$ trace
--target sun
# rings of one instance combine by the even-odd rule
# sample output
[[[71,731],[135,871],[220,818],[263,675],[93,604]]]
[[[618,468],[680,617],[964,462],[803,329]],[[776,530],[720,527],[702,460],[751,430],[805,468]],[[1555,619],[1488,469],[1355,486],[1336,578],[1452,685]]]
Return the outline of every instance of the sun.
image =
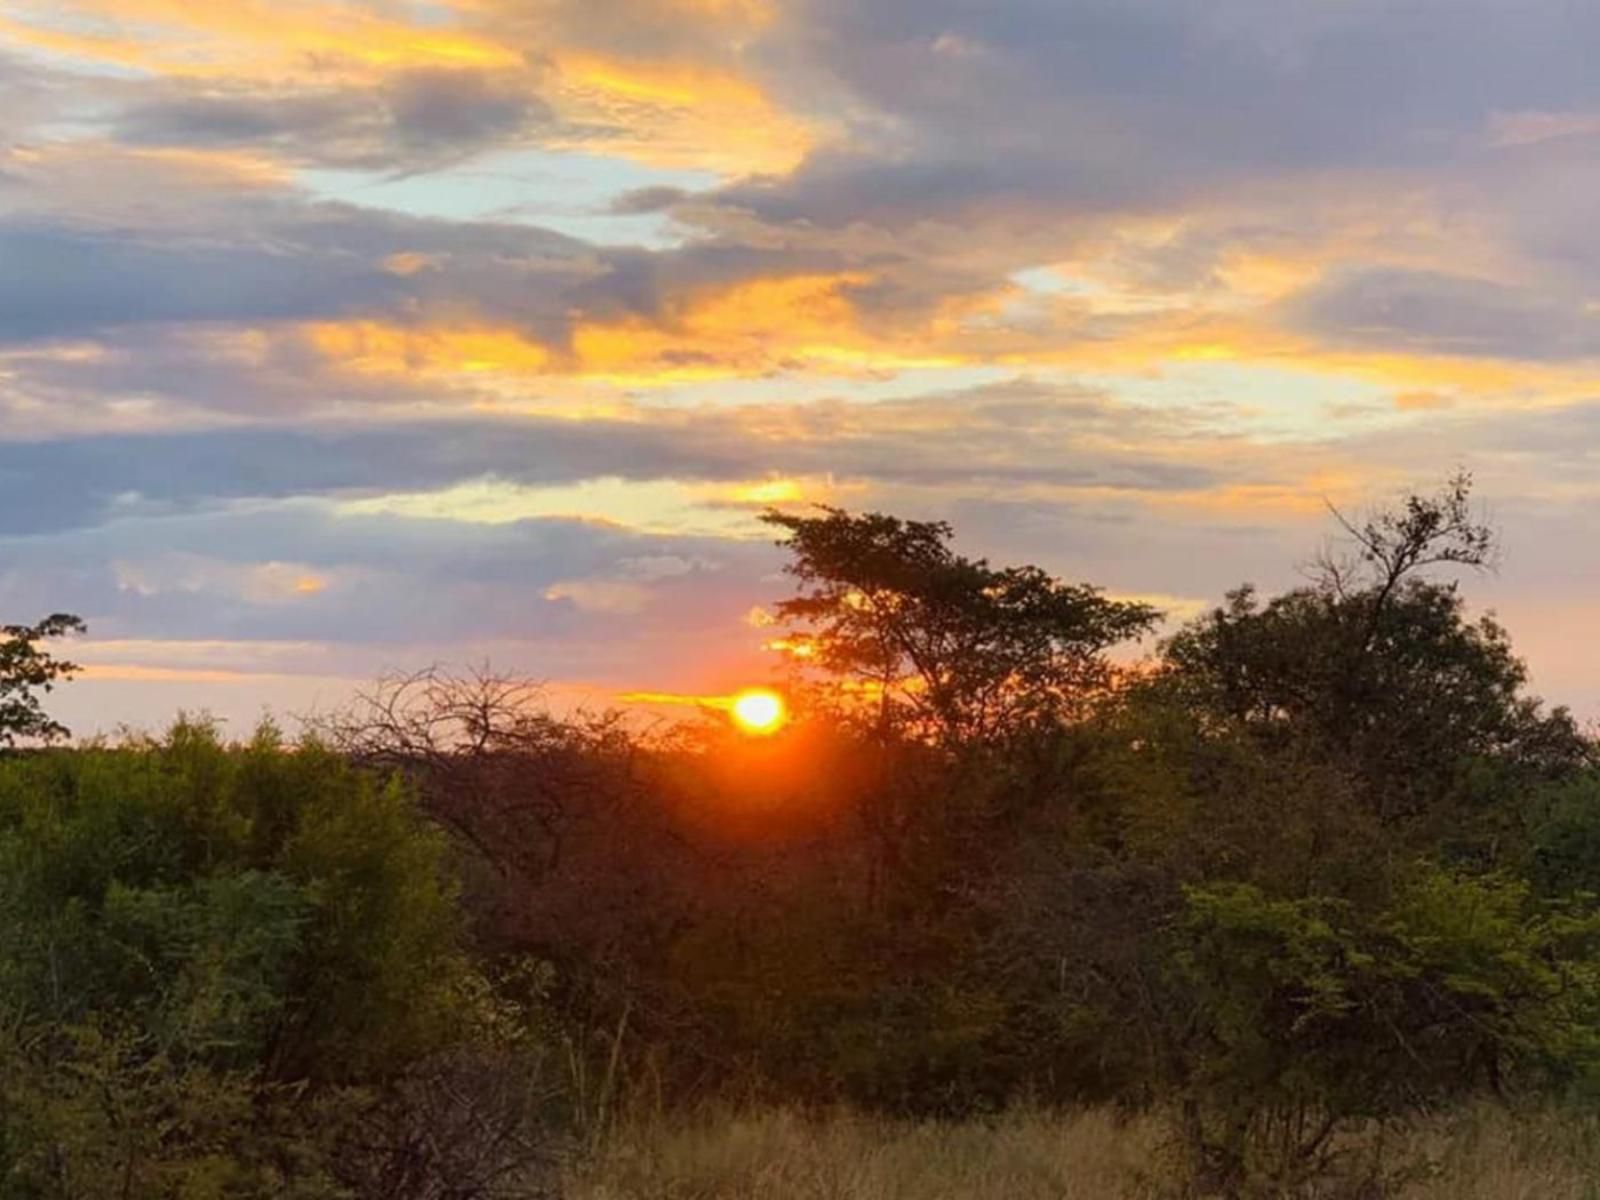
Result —
[[[756,735],[768,735],[777,731],[787,720],[787,706],[782,696],[770,689],[758,688],[743,691],[734,698],[731,708],[733,719],[744,732]]]

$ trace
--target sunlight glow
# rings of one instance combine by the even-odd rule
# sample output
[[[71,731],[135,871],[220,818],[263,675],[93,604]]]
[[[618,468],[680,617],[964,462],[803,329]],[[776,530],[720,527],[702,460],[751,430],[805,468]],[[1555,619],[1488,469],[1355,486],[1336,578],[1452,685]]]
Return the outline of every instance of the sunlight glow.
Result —
[[[755,735],[768,735],[777,731],[787,721],[787,705],[779,694],[769,689],[751,689],[740,693],[734,700],[731,710],[734,720],[743,731]]]

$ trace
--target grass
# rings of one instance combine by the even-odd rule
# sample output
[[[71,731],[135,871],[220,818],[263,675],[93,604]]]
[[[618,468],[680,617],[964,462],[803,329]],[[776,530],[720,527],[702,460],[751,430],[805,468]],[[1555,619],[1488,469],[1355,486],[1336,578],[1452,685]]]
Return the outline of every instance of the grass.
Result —
[[[787,1110],[759,1110],[637,1123],[618,1132],[568,1182],[569,1200],[1047,1200],[1152,1200],[1184,1194],[1173,1187],[1161,1129],[1153,1119],[1120,1120],[1104,1110],[1067,1115],[1017,1111],[992,1121],[952,1123],[896,1121],[844,1112],[809,1119]],[[1519,1118],[1501,1109],[1477,1108],[1426,1123],[1406,1138],[1401,1153],[1422,1167],[1396,1200],[1600,1200],[1600,1127],[1591,1119],[1548,1112]]]
[[[1434,1167],[1429,1176],[1404,1192],[1405,1200],[1600,1200],[1600,1127],[1594,1115],[1551,1110],[1518,1118],[1499,1108],[1481,1106],[1425,1126],[1412,1137],[1411,1150]]]

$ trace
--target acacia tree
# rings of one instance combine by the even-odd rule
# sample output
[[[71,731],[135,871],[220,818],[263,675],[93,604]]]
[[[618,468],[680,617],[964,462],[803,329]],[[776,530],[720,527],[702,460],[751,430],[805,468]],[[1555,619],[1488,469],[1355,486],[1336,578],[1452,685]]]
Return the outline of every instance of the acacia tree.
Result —
[[[800,661],[852,686],[879,735],[901,734],[946,744],[1002,741],[1013,733],[1079,713],[1088,699],[1108,687],[1115,673],[1104,652],[1113,645],[1150,632],[1160,614],[1149,605],[1111,600],[1093,586],[1064,583],[1036,566],[997,567],[953,552],[950,525],[823,507],[818,515],[795,515],[769,510],[762,519],[786,533],[779,543],[793,554],[787,570],[799,583],[799,594],[776,605],[777,616],[799,627],[785,639]]]
[[[20,740],[52,741],[69,736],[69,730],[44,712],[40,693],[50,693],[58,680],[69,679],[78,669],[76,664],[54,657],[41,643],[67,634],[84,632],[86,627],[78,617],[57,612],[32,625],[0,625],[0,748],[11,748]]]

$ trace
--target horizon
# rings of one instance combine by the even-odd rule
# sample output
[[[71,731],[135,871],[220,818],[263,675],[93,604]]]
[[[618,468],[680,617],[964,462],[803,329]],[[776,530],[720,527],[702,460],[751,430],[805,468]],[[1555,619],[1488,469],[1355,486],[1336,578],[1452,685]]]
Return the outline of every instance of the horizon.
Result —
[[[383,672],[476,661],[547,682],[557,703],[724,697],[770,681],[780,665],[758,613],[789,591],[761,510],[818,503],[952,523],[960,552],[1044,569],[1189,616],[1245,581],[1278,592],[1333,531],[1323,501],[1354,511],[1468,469],[1507,546],[1501,571],[1464,583],[1473,612],[1496,611],[1545,700],[1600,719],[1600,649],[1589,643],[1600,550],[1588,532],[1600,407],[1600,281],[1585,198],[1600,181],[1600,77],[1585,60],[1600,17],[1550,0],[1445,6],[1216,4],[811,2],[402,0],[25,0],[0,17],[0,605],[8,623],[70,610],[90,626],[61,650],[86,668],[50,705],[80,736],[207,709],[237,731],[260,716],[335,707]]]

